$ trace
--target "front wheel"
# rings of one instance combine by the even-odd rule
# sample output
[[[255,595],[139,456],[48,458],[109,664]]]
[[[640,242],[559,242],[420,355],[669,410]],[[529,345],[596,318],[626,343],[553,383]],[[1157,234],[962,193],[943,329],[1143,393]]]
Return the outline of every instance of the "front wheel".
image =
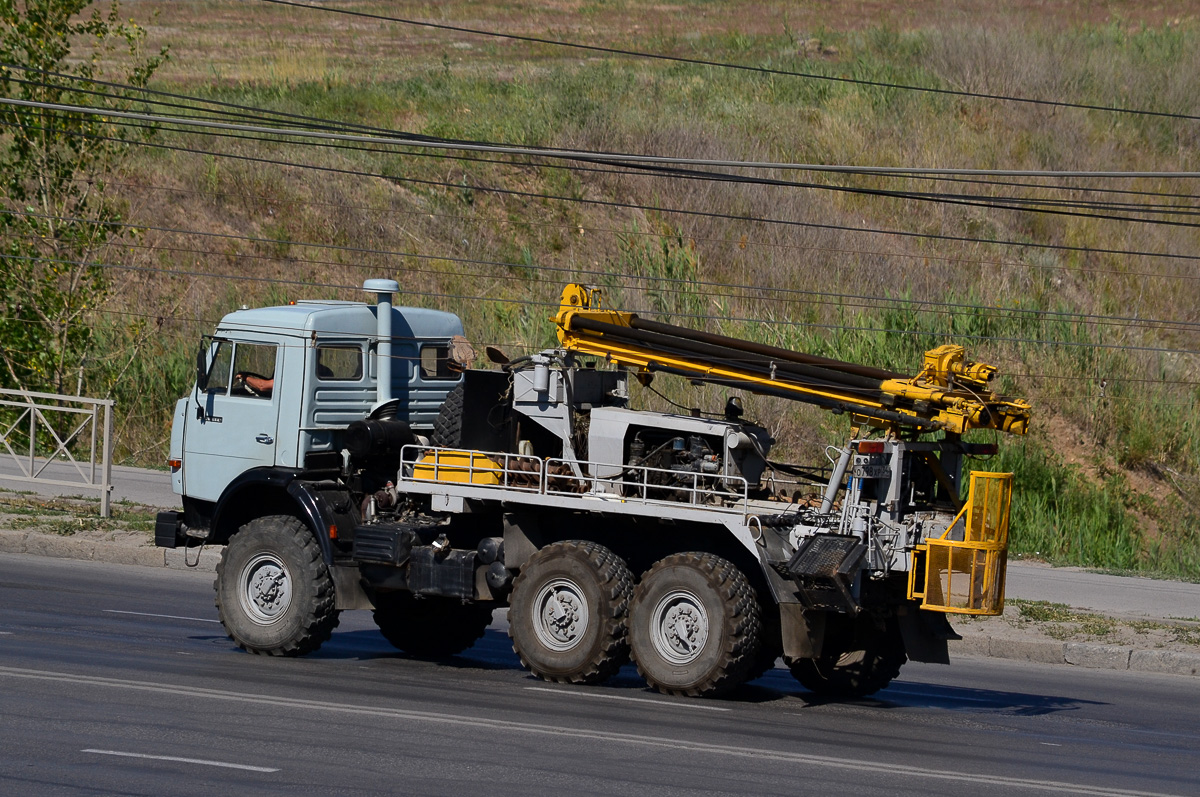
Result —
[[[214,584],[219,618],[229,636],[242,648],[254,654],[297,656],[315,651],[327,640],[338,623],[339,613],[334,607],[334,585],[316,540],[308,526],[294,516],[276,515],[256,519],[245,524],[229,541],[218,564]]]
[[[632,576],[624,561],[608,548],[592,542],[566,541],[546,546],[529,559],[514,582],[510,603],[509,620],[513,648],[525,666],[535,675],[545,680],[566,683],[599,683],[614,675],[627,660],[629,655],[626,620],[632,588]]]
[[[692,552],[672,555],[656,563],[643,577],[635,593],[630,613],[630,638],[633,659],[649,686],[670,695],[713,696],[739,685],[751,675],[759,653],[762,628],[756,596],[744,574],[728,560],[712,554]]]

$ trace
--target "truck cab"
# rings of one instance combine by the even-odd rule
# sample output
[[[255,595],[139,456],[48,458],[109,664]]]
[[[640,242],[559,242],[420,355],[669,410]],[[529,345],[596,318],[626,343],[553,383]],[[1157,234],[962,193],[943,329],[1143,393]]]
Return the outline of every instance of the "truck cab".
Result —
[[[206,337],[198,355],[196,384],[191,394],[177,402],[173,418],[170,454],[173,490],[182,497],[187,525],[195,537],[209,531],[220,504],[235,498],[237,485],[295,474],[341,468],[346,426],[374,413],[407,423],[415,435],[429,434],[448,393],[462,381],[462,370],[451,357],[456,340],[462,340],[463,325],[455,314],[428,309],[392,306],[389,299],[372,304],[344,301],[298,301],[285,306],[238,310],[226,315],[211,336]],[[373,279],[385,289],[398,290],[396,282]]]

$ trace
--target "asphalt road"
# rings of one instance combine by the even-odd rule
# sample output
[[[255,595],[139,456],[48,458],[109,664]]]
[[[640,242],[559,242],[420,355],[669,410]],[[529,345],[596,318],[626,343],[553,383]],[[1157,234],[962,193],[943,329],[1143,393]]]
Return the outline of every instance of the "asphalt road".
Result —
[[[255,657],[236,650],[215,621],[210,575],[0,554],[0,794],[326,794],[535,795],[548,794],[854,794],[858,795],[1141,794],[1195,795],[1200,789],[1200,721],[1193,679],[967,659],[948,667],[909,664],[899,680],[875,699],[835,705],[812,698],[780,668],[723,701],[674,699],[647,692],[630,667],[603,688],[560,687],[534,680],[518,667],[499,618],[474,650],[440,663],[414,661],[390,649],[364,612],[345,613],[333,640],[315,655],[295,661]]]

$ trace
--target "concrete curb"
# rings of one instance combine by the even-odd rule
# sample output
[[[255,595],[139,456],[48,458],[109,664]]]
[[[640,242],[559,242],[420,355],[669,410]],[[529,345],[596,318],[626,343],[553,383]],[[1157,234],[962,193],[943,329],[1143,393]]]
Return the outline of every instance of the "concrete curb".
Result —
[[[1028,638],[999,637],[986,634],[964,634],[964,639],[950,642],[951,655],[973,655],[1038,663],[1192,676],[1200,676],[1200,654],[1163,650]],[[196,570],[202,572],[214,572],[221,555],[216,549],[200,552],[198,565],[189,568],[184,559],[185,550],[133,546],[103,541],[89,540],[31,531],[0,530],[0,553],[16,553],[121,564]],[[196,553],[190,550],[187,561],[196,562]]]
[[[973,655],[1050,664],[1063,664],[1089,668],[1124,670],[1200,677],[1200,655],[1169,650],[1147,649],[1074,642],[1061,642],[1052,640],[1003,638],[980,634],[965,635],[962,640],[949,642],[951,655]]]
[[[211,550],[201,551],[198,558],[195,550],[188,551],[186,564],[183,549],[169,549],[133,546],[99,540],[89,540],[31,531],[0,530],[0,553],[17,553],[59,558],[94,561],[118,564],[158,567],[214,573],[220,557],[219,551]]]

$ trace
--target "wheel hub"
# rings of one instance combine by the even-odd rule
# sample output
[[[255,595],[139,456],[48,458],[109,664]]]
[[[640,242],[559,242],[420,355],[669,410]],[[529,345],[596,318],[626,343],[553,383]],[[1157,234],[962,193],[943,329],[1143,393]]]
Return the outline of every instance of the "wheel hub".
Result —
[[[568,579],[559,578],[546,584],[539,591],[534,603],[534,629],[539,641],[548,648],[557,651],[569,650],[579,644],[587,628],[589,615],[587,602],[579,586]]]
[[[238,592],[243,609],[251,619],[263,624],[269,624],[278,620],[287,610],[291,602],[291,584],[288,572],[280,560],[272,554],[260,554],[252,559],[243,569],[240,581],[243,588]]]
[[[705,646],[709,633],[709,620],[702,602],[692,592],[677,590],[665,596],[656,606],[651,619],[651,638],[657,653],[673,665],[686,665],[698,658]]]

